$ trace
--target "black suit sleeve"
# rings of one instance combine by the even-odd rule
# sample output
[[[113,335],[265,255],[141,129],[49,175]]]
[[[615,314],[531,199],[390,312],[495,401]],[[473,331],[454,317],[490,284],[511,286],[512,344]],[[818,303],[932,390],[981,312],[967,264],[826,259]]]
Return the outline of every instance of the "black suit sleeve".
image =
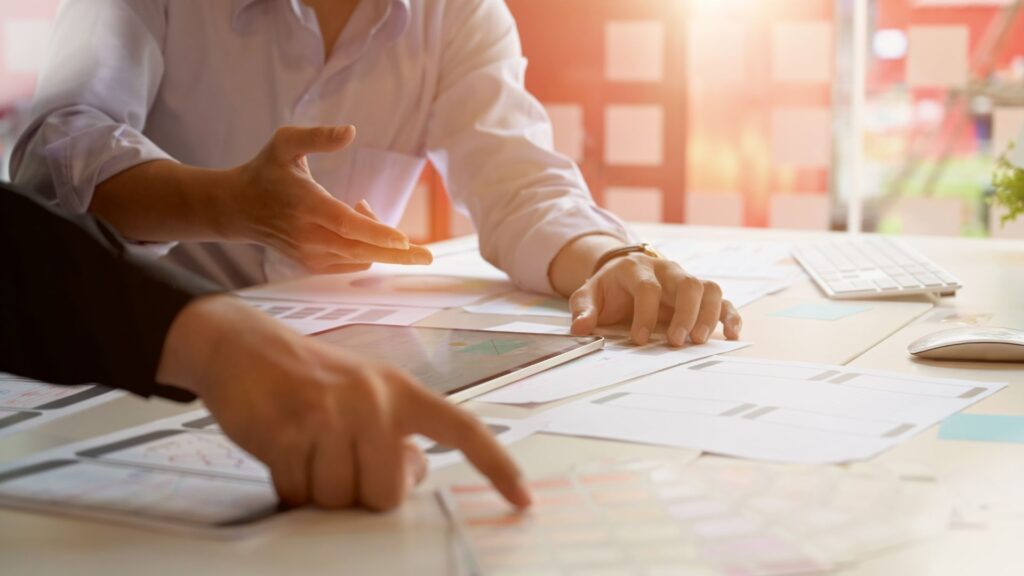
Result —
[[[189,392],[157,383],[154,379],[168,328],[180,310],[194,297],[219,291],[216,287],[195,276],[154,261],[144,261],[129,254],[119,236],[105,223],[86,215],[71,215],[47,206],[7,185],[0,184],[0,335],[0,370],[57,384],[96,383],[146,396],[154,395],[184,402],[195,398]]]

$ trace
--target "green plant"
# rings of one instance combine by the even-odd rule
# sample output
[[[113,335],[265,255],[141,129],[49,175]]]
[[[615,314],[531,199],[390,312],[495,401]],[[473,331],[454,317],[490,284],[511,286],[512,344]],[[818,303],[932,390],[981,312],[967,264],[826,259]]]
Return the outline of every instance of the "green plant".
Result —
[[[1007,209],[1007,213],[1002,218],[1003,224],[1014,219],[1019,215],[1024,213],[1024,169],[1018,167],[1011,163],[1008,158],[1014,147],[1012,143],[1009,148],[997,161],[992,183],[995,189],[994,201]]]

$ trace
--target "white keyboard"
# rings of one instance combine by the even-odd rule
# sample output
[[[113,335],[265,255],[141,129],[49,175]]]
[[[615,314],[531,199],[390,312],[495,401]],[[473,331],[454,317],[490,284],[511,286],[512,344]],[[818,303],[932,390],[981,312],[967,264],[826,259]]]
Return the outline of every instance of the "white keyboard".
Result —
[[[852,237],[801,246],[794,249],[793,255],[829,298],[838,299],[868,298],[927,293],[947,294],[956,292],[962,286],[958,279],[929,259],[904,244],[893,239],[880,237]]]

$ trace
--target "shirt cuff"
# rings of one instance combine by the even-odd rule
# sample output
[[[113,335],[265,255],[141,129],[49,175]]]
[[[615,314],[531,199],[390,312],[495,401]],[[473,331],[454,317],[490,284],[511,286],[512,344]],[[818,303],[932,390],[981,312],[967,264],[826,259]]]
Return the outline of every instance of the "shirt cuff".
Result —
[[[528,233],[519,245],[516,252],[514,265],[510,275],[515,283],[522,289],[532,292],[551,294],[556,293],[550,281],[549,271],[552,261],[565,246],[577,238],[593,234],[609,235],[628,243],[636,242],[636,238],[617,217],[593,205],[575,203],[571,207],[549,214]]]
[[[106,124],[93,127],[80,133],[60,139],[46,146],[45,155],[52,176],[57,199],[60,206],[74,213],[84,213],[88,210],[98,185],[117,174],[140,164],[160,160],[174,160],[171,156],[135,129],[123,124]],[[166,255],[177,243],[142,242],[126,239],[126,249],[132,254],[146,258],[156,258]]]

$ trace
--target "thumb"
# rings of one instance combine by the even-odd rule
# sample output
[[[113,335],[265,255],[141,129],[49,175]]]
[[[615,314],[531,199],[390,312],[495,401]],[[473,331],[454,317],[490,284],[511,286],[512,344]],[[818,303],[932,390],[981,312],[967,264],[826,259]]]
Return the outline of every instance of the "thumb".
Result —
[[[572,317],[571,333],[575,335],[589,335],[596,329],[598,322],[598,311],[591,283],[588,282],[572,294],[570,298],[570,306]]]
[[[278,129],[272,140],[272,149],[279,158],[287,160],[313,153],[321,153],[337,151],[347,146],[354,140],[356,132],[354,126],[343,126],[341,127],[314,127],[310,128],[296,127],[285,127]]]

